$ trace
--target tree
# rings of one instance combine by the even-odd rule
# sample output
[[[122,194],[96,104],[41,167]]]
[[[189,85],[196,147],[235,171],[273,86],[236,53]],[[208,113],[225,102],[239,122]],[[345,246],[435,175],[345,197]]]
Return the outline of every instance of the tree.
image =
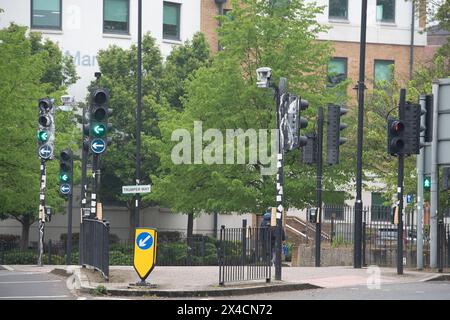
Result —
[[[126,206],[130,215],[130,239],[133,239],[134,229],[134,206],[133,195],[121,195],[121,185],[135,185],[135,150],[136,128],[135,110],[136,102],[136,87],[137,49],[135,45],[128,49],[122,49],[115,45],[99,52],[98,60],[102,76],[97,85],[107,87],[110,91],[110,104],[114,110],[112,117],[114,131],[112,135],[114,141],[104,156],[102,164],[102,181],[100,193],[102,198],[107,201],[118,201]],[[209,57],[209,50],[202,34],[195,35],[193,40],[173,49],[165,64],[155,41],[149,34],[143,36],[142,48],[143,66],[142,143],[141,184],[151,183],[150,174],[156,172],[159,165],[159,158],[151,144],[145,142],[149,139],[158,141],[160,137],[159,118],[156,111],[160,109],[169,110],[179,110],[181,106],[179,99],[184,94],[183,83],[193,71],[208,63]],[[152,200],[141,202],[142,207],[157,204]]]
[[[202,213],[237,213],[262,212],[275,203],[275,175],[261,175],[262,162],[248,164],[250,144],[245,146],[246,164],[225,164],[226,141],[213,135],[203,141],[202,150],[194,150],[194,121],[200,121],[204,132],[210,129],[218,129],[224,138],[228,129],[257,130],[275,128],[275,107],[271,91],[256,89],[256,68],[263,66],[271,67],[275,84],[281,76],[288,77],[289,91],[309,100],[311,106],[307,112],[310,116],[315,113],[317,106],[336,101],[333,90],[326,90],[326,68],[332,52],[329,43],[316,41],[317,34],[327,29],[318,23],[316,17],[324,8],[298,0],[290,1],[288,5],[276,6],[266,1],[244,0],[232,2],[233,11],[226,17],[220,17],[219,40],[224,49],[215,56],[210,67],[201,67],[186,84],[182,112],[160,109],[158,113],[162,138],[159,144],[155,140],[153,146],[162,161],[158,172],[151,176],[155,186],[146,198],[159,201],[174,211],[198,215]],[[285,208],[294,207],[301,208],[314,201],[315,170],[299,164],[299,150],[287,153],[285,164]],[[219,161],[209,163],[175,164],[172,158],[172,153],[181,140],[188,143],[191,148],[183,149],[192,161],[199,152]],[[325,186],[332,190],[350,179],[351,175],[344,165],[326,169]],[[186,131],[174,131],[182,128]]]
[[[38,213],[40,174],[36,140],[37,120],[37,99],[48,96],[59,99],[60,95],[64,93],[65,87],[55,76],[59,66],[59,71],[62,75],[64,70],[74,70],[72,62],[66,59],[62,59],[62,54],[54,43],[46,41],[44,45],[40,44],[40,36],[34,33],[27,34],[27,28],[12,24],[7,28],[0,30],[0,59],[4,62],[0,64],[0,71],[3,75],[0,79],[0,98],[2,102],[2,117],[0,117],[0,124],[3,129],[3,145],[0,151],[0,187],[2,191],[0,195],[0,219],[13,218],[22,224],[21,244],[23,249],[28,245],[29,227],[37,218]],[[69,143],[75,131],[75,126],[69,113],[62,114],[56,112],[57,121],[56,148],[55,153]],[[47,169],[47,181],[46,204],[59,209],[64,202],[58,197],[57,174],[59,168],[56,161],[49,161]],[[72,73],[66,82],[67,85],[76,80],[76,73]]]

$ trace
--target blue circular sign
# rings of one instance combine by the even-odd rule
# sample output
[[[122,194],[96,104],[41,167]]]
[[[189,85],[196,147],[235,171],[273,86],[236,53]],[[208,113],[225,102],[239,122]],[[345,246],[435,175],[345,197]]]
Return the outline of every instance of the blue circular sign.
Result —
[[[136,240],[137,245],[140,249],[145,250],[150,249],[153,244],[153,238],[151,234],[147,232],[142,232],[144,233],[139,234]]]
[[[104,152],[106,148],[106,144],[104,140],[100,139],[93,139],[91,143],[91,150],[95,153],[99,154]]]
[[[49,159],[53,153],[53,150],[51,146],[46,144],[46,145],[41,146],[39,149],[39,156],[43,159]]]
[[[62,184],[60,187],[60,191],[61,193],[67,195],[65,194],[69,194],[71,189],[69,184]]]

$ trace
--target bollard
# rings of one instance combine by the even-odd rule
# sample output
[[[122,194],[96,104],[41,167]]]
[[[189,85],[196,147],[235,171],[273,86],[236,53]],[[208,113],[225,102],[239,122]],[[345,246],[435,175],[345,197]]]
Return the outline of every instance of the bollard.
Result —
[[[49,239],[48,244],[48,264],[51,265],[52,263],[52,243],[51,239]]]

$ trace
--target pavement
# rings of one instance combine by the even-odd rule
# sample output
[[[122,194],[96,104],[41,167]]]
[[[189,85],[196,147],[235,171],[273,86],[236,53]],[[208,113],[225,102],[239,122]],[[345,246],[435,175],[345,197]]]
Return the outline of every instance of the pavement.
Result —
[[[414,283],[436,280],[448,280],[450,275],[427,271],[404,270],[404,275],[397,275],[396,268],[386,268],[370,267],[358,269],[343,266],[331,267],[283,267],[282,272],[282,281],[273,280],[268,284],[264,280],[260,280],[232,283],[228,283],[224,286],[218,285],[219,273],[218,267],[160,267],[156,266],[146,281],[153,286],[136,286],[140,280],[132,266],[110,266],[110,274],[109,281],[105,280],[97,270],[76,266],[52,266],[14,265],[3,267],[13,272],[29,272],[46,273],[66,277],[68,289],[77,291],[83,294],[101,293],[100,286],[104,287],[107,294],[111,296],[147,296],[170,297],[194,297],[247,295],[274,292],[281,292],[327,288],[342,288],[356,286],[364,286],[368,287],[389,284]],[[275,272],[272,268],[272,278]]]

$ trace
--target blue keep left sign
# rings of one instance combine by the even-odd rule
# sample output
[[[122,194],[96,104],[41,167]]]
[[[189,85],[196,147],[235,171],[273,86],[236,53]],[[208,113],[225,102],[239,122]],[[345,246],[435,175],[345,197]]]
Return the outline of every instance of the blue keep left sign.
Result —
[[[145,250],[150,249],[153,244],[153,238],[151,234],[147,232],[142,232],[144,233],[139,234],[138,238],[137,236],[136,243],[137,245],[140,249]]]

